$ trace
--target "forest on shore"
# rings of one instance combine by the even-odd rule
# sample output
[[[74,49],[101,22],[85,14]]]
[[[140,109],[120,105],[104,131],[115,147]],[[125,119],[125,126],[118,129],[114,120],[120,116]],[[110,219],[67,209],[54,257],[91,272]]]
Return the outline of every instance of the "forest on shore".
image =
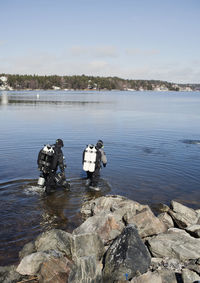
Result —
[[[46,90],[51,89],[84,90],[88,89],[95,90],[162,90],[176,91],[183,90],[200,90],[200,84],[177,84],[165,81],[155,80],[136,80],[124,79],[117,77],[105,77],[81,75],[68,76],[48,75],[43,76],[35,75],[4,74],[0,74],[0,78],[6,78],[6,85],[11,89],[15,90],[38,89],[42,89]],[[2,87],[5,82],[0,80],[0,87]]]

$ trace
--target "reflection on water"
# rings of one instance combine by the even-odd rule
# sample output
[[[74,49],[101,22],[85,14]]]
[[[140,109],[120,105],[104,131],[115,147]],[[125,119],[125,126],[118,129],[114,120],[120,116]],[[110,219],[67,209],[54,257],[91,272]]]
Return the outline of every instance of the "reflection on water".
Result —
[[[3,91],[1,95],[1,104],[3,105],[7,105],[8,103],[8,96],[6,91]]]
[[[9,91],[0,93],[0,154],[2,162],[0,164],[0,197],[1,201],[0,212],[1,216],[0,239],[0,265],[17,262],[18,252],[24,244],[34,239],[40,232],[53,228],[60,228],[71,232],[81,221],[79,212],[82,202],[106,194],[119,194],[139,202],[151,205],[154,209],[160,203],[170,204],[172,198],[195,209],[200,207],[199,173],[200,161],[199,135],[200,113],[200,95],[196,93],[115,92],[35,91]],[[60,189],[48,196],[37,186],[38,173],[36,160],[39,151],[44,144],[54,143],[57,138],[63,138],[65,146],[63,150],[67,164],[66,172],[67,178],[71,180],[71,191],[67,192]],[[103,139],[108,160],[107,168],[102,168],[101,191],[97,192],[89,191],[85,186],[84,174],[82,170],[82,152],[87,144],[94,143],[99,139]]]

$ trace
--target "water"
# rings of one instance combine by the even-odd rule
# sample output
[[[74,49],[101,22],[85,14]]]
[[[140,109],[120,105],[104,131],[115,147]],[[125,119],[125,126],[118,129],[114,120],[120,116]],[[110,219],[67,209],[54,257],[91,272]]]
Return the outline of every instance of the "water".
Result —
[[[200,208],[199,172],[200,162],[200,93],[166,92],[107,92],[41,91],[13,92],[0,92],[1,103],[0,108],[0,197],[1,201],[0,210],[1,219],[0,224],[0,266],[18,262],[18,253],[24,244],[34,239],[40,232],[53,228],[60,228],[70,232],[81,223],[79,212],[82,202],[93,197],[108,194],[119,194],[142,203],[149,204],[154,210],[157,204],[161,203],[170,204],[172,198],[195,209]],[[71,180],[71,192],[67,192],[60,189],[48,197],[37,186],[38,171],[36,162],[38,153],[42,146],[47,143],[54,143],[57,138],[63,138],[65,145],[63,150],[68,166],[66,170],[67,178]],[[85,187],[83,179],[85,175],[82,169],[82,152],[87,143],[95,143],[99,139],[103,139],[108,160],[108,166],[102,169],[100,186],[102,190],[98,192],[88,191]]]

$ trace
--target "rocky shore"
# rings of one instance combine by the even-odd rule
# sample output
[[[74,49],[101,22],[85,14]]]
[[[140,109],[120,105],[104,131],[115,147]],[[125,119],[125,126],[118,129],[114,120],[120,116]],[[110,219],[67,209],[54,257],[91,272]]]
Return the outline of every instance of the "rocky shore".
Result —
[[[200,282],[200,209],[196,210],[187,207],[175,201],[171,201],[170,207],[162,205],[160,214],[155,216],[148,205],[144,205],[121,196],[108,195],[84,203],[82,207],[81,212],[84,222],[71,233],[56,229],[45,232],[38,236],[35,241],[26,244],[19,254],[19,264],[0,268],[0,282],[8,283],[15,282],[37,282],[60,283],[68,282],[75,283],[124,283],[128,281],[134,283],[174,283],[179,282],[188,283]]]

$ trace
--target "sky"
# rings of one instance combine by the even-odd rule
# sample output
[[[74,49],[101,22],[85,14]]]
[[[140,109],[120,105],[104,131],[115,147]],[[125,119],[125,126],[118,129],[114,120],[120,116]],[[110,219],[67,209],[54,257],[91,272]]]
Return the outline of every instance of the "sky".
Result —
[[[200,83],[200,0],[79,0],[0,0],[0,73],[13,74],[60,75],[71,75],[114,76],[126,79],[160,80],[178,83]]]

